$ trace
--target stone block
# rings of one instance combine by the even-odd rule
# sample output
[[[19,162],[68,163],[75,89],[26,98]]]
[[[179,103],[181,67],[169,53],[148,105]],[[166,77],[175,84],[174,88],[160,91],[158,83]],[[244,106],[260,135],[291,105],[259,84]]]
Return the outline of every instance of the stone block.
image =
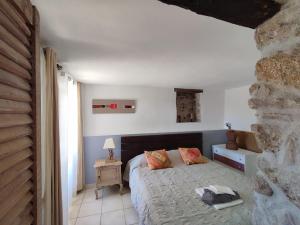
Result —
[[[264,154],[258,157],[257,161],[257,165],[260,170],[274,183],[276,183],[278,182],[277,178],[278,176],[277,159],[275,154],[271,152],[264,152]]]
[[[299,168],[293,167],[288,168],[284,167],[283,169],[282,167],[277,178],[279,186],[290,200],[291,201],[299,208],[300,208],[300,172]]]
[[[284,98],[285,97],[281,97],[269,98],[264,100],[256,98],[251,98],[248,102],[249,107],[252,109],[258,109],[275,110],[279,110],[278,112],[281,110],[287,110],[285,111],[292,109],[299,109],[298,113],[300,113],[300,98],[291,98],[291,96],[287,96]],[[295,112],[290,111],[291,114],[293,114],[297,113],[297,111],[293,111]]]
[[[283,155],[281,164],[282,164],[285,166],[289,166],[296,165],[296,163],[300,163],[298,161],[298,156],[300,155],[299,138],[298,139],[299,134],[293,133],[289,135],[288,135],[287,139],[286,139],[284,144],[282,147],[282,152]],[[300,166],[298,166],[299,168],[297,169],[300,169]]]
[[[253,98],[248,101],[248,106],[252,109],[256,109],[264,107],[264,101],[259,99]]]
[[[259,146],[262,150],[267,151],[275,152],[279,151],[280,147],[280,146],[282,143],[282,135],[280,130],[279,127],[275,126],[276,125],[259,124],[255,124],[251,126],[252,131],[255,132],[256,138],[257,141]]]
[[[296,0],[294,3],[290,3],[283,7],[281,11],[271,18],[256,28],[255,37],[258,49],[262,49],[272,43],[279,43],[285,41],[290,38],[295,37],[300,37],[300,8],[299,4]]]
[[[300,118],[298,118],[292,117],[294,116],[289,113],[287,113],[281,112],[283,113],[271,112],[264,112],[260,114],[259,114],[258,118],[261,120],[277,122],[286,123],[290,123],[294,122]]]
[[[251,96],[258,98],[263,99],[267,98],[271,93],[271,90],[269,86],[263,83],[257,83],[253,84],[249,89],[249,92]]]
[[[264,82],[269,82],[273,84],[281,86],[292,87],[300,89],[300,56],[296,54],[296,56],[285,53],[279,53],[271,57],[261,59],[256,65],[256,75],[258,80]]]
[[[273,191],[272,189],[268,183],[262,176],[258,175],[255,178],[255,191],[258,193],[263,194],[261,195],[271,196],[273,195]]]

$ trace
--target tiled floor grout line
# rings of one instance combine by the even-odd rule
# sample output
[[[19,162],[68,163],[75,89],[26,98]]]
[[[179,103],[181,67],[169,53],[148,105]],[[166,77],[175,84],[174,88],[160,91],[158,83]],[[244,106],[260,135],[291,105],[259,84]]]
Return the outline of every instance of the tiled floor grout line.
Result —
[[[100,221],[100,225],[101,225],[102,221],[101,223],[102,219],[102,218],[103,210],[102,212],[103,207],[103,203],[104,199],[103,200],[104,195],[104,191],[105,190],[101,189],[101,208]]]
[[[75,225],[77,225],[77,221],[79,217],[80,219],[79,214],[83,203],[86,193],[84,190],[82,194],[83,195],[79,205],[80,205],[77,216],[76,217],[75,221]]]
[[[80,206],[79,213],[78,211],[77,220],[79,218],[79,214],[81,210],[83,203],[84,200],[87,193],[85,191],[83,194],[82,200]],[[76,224],[75,223],[75,225],[76,225]]]
[[[123,210],[123,213],[125,225],[127,225],[125,213],[125,209],[124,205],[123,196],[122,195],[120,196],[121,198]]]
[[[83,196],[81,202],[80,200],[80,205],[77,216],[76,215],[75,225],[77,225],[77,221],[79,217],[79,215],[83,202],[85,195],[84,191],[83,194]]]
[[[101,200],[100,215],[100,224],[98,225],[102,225],[102,222],[103,214],[116,212],[122,210],[122,220],[124,221],[124,225],[135,225],[137,224],[132,224],[127,222],[126,217],[126,212],[124,212],[128,209],[135,208],[133,207],[129,207],[125,206],[127,201],[126,201],[124,196],[128,194],[128,193],[119,194],[120,200],[121,200],[122,208],[110,211],[104,213],[103,210],[104,198],[107,197],[104,192],[106,191],[102,189],[100,195],[101,197],[100,202]],[[90,190],[86,189],[88,190],[83,191],[79,201],[77,199],[78,205],[78,212],[75,217],[75,218],[72,219],[75,225],[78,223],[80,218],[88,217],[94,215],[88,215],[80,217],[79,218],[80,212],[84,204],[89,204],[89,200],[88,202],[84,202],[87,197],[90,198]],[[126,196],[126,200],[127,200],[127,197],[129,196]]]

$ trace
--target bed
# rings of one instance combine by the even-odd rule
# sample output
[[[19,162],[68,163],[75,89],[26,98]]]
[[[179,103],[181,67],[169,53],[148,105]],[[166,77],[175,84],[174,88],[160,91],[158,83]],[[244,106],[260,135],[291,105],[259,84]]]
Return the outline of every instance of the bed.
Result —
[[[131,192],[131,200],[139,216],[139,225],[246,225],[251,224],[251,212],[253,205],[251,185],[251,181],[241,173],[232,169],[212,161],[206,164],[191,165],[189,166],[184,165],[177,150],[171,150],[180,147],[195,147],[202,148],[202,133],[186,133],[182,134],[171,134],[157,135],[135,136],[127,136],[121,138],[122,151],[121,152],[122,158],[128,159],[127,167],[123,177],[128,179]],[[217,211],[217,210],[204,204],[196,193],[195,188],[209,185],[212,184],[226,185],[239,192],[245,204]],[[151,150],[165,148],[170,150],[168,153],[173,165],[173,168],[152,171],[148,169],[144,156],[142,154],[144,150]],[[130,155],[126,158],[124,154],[130,151]]]

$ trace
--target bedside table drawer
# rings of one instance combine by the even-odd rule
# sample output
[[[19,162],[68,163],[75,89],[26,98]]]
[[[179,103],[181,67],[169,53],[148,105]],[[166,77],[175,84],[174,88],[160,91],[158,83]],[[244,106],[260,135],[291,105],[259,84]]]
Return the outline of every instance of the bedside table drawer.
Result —
[[[224,153],[223,149],[216,147],[213,146],[213,153],[220,154],[218,155],[223,155]]]
[[[226,152],[223,156],[228,158],[239,163],[244,164],[245,164],[245,156],[236,152]]]
[[[224,149],[217,147],[213,146],[213,154],[217,154],[219,155],[227,158],[242,164],[245,164],[245,155],[241,154],[237,151],[232,150]]]
[[[110,183],[119,182],[121,178],[120,168],[118,167],[110,166],[112,167],[106,166],[108,167],[99,168],[97,171],[97,175],[101,183]]]
[[[234,161],[226,157],[216,154],[214,154],[214,160],[216,160],[225,164],[229,166],[239,170],[243,172],[245,171],[245,169],[244,165],[236,161]]]

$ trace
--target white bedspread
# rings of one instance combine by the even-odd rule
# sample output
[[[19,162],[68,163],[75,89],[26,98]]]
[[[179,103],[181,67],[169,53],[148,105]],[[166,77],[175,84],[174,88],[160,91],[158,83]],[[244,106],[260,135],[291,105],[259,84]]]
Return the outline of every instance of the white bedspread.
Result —
[[[131,190],[131,197],[133,204],[139,215],[139,225],[251,225],[251,211],[253,203],[252,199],[251,184],[250,179],[239,172],[219,164],[211,161],[205,164],[186,166],[177,159],[178,152],[175,150],[168,153],[173,163],[175,164],[173,168],[158,170],[149,170],[145,163],[143,156],[138,156],[130,162],[128,166],[129,176],[129,182]],[[203,203],[198,195],[195,191],[196,188],[210,185],[211,184],[216,184],[228,186],[239,193],[244,202],[243,204],[219,211]]]

